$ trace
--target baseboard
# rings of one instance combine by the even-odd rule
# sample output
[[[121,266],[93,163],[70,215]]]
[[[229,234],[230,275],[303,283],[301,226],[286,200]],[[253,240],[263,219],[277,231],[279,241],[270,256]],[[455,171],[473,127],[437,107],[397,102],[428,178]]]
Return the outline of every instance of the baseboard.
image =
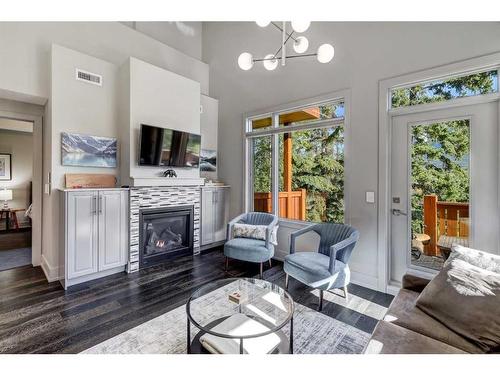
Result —
[[[358,285],[368,288],[368,289],[380,291],[378,288],[378,278],[373,276],[368,275],[354,271],[351,268],[351,282]]]
[[[42,256],[41,267],[49,283],[50,282],[57,281],[61,279],[59,275],[59,268],[50,266],[50,265],[42,253]]]

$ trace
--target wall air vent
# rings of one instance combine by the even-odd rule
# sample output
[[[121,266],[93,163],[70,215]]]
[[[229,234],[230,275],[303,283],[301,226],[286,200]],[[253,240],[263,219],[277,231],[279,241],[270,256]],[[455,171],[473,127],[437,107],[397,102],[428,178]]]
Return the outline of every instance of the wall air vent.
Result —
[[[76,80],[82,81],[88,83],[100,86],[102,86],[102,76],[97,74],[88,72],[77,68],[76,71]]]

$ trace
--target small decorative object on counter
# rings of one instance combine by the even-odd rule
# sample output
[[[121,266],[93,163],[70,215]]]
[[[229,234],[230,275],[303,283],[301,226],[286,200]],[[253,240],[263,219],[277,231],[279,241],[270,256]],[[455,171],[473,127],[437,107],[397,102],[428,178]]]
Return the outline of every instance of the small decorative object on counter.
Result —
[[[171,169],[167,169],[167,170],[163,172],[163,177],[168,177],[172,178],[173,177],[177,177],[177,175],[175,171],[176,170]]]

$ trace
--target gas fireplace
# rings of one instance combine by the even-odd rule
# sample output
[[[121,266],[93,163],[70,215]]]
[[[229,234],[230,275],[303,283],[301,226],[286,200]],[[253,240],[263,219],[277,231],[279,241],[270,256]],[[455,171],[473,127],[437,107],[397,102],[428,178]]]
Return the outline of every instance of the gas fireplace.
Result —
[[[174,257],[193,254],[193,226],[194,210],[192,205],[186,205],[148,209],[141,209],[139,213],[139,226],[140,230],[139,247],[139,259],[141,268],[148,267],[165,261]]]

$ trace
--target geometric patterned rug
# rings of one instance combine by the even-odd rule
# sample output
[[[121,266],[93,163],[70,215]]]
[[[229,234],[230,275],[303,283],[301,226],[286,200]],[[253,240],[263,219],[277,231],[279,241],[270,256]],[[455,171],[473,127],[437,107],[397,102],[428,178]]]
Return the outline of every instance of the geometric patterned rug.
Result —
[[[187,319],[185,305],[177,308],[140,325],[109,339],[82,352],[88,354],[186,354],[186,324]],[[294,354],[351,354],[362,353],[370,338],[370,334],[305,306],[295,303],[294,324]],[[361,306],[365,301],[356,301],[357,296],[350,295],[350,304]],[[377,305],[376,315],[379,320],[384,314],[386,309]],[[330,293],[325,293],[325,299],[343,299]],[[207,301],[207,313],[213,310],[216,305]],[[288,336],[289,331],[289,324],[281,329]],[[191,325],[192,337],[198,333],[195,327]],[[373,306],[369,306],[373,314]]]

